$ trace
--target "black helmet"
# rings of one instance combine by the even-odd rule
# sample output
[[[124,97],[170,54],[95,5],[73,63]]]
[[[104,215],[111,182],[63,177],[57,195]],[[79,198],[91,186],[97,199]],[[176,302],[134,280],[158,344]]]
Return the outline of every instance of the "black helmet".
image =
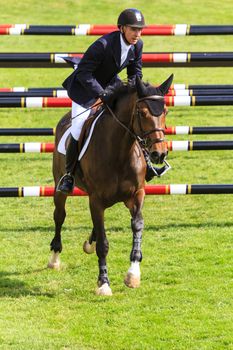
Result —
[[[146,26],[143,14],[138,10],[134,8],[130,8],[125,10],[119,15],[117,23],[118,27],[126,25],[129,26],[139,28],[143,28]]]

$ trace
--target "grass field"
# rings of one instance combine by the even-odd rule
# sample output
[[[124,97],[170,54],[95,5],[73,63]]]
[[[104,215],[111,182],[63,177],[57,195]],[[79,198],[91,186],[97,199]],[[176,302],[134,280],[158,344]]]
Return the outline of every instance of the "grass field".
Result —
[[[146,198],[144,209],[145,227],[143,241],[142,284],[138,290],[127,289],[122,282],[129,265],[129,255],[131,247],[130,216],[121,203],[106,211],[106,226],[110,247],[108,258],[109,274],[113,294],[112,298],[100,298],[95,295],[97,272],[97,256],[86,256],[82,251],[82,245],[92,227],[89,214],[87,198],[68,198],[67,217],[63,231],[62,269],[58,272],[46,269],[50,253],[49,245],[53,235],[53,206],[51,198],[0,199],[1,220],[0,233],[1,250],[0,259],[0,349],[35,350],[45,349],[98,350],[201,350],[233,350],[233,269],[232,247],[233,241],[232,195],[206,196],[152,196]],[[123,4],[115,0],[58,1],[52,0],[36,2],[29,0],[19,3],[10,0],[1,3],[1,23],[55,24],[102,23],[115,23],[119,12],[128,7],[137,7],[142,10],[148,23],[233,24],[232,1],[190,0],[150,2],[131,0]],[[232,183],[233,174],[232,151],[214,151],[210,152],[170,152],[169,159],[172,169],[165,177],[151,183]],[[53,185],[50,154],[1,154],[2,171],[0,177],[0,186],[22,186]],[[24,52],[83,51],[96,37],[46,37],[6,36],[0,38],[0,52]],[[144,37],[144,51],[232,51],[233,36],[202,36],[198,37]],[[144,79],[153,83],[162,82],[171,72],[175,74],[175,83],[199,84],[233,84],[233,68],[144,68]],[[233,106],[217,107],[170,107],[167,125],[232,125]],[[67,69],[0,69],[0,87],[26,86],[31,87],[59,86],[71,70]],[[35,110],[0,109],[0,127],[54,127],[66,109]],[[52,141],[52,137],[1,137],[1,142]],[[189,140],[222,139],[232,139],[232,135],[218,136],[190,136]]]

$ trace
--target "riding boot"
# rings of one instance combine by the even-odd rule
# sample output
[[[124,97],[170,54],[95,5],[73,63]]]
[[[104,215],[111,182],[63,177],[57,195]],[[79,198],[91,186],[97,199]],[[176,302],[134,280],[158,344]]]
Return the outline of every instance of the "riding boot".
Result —
[[[77,166],[79,153],[78,150],[78,141],[74,139],[72,135],[71,135],[68,146],[66,152],[66,173],[60,180],[57,187],[57,191],[60,191],[66,194],[68,194],[72,193],[74,186],[75,183],[74,178],[74,174],[76,166]]]
[[[152,180],[154,176],[159,176],[158,172],[159,168],[154,167],[150,164],[147,163],[146,174],[145,178],[147,182],[151,181]]]
[[[154,176],[160,176],[164,169],[163,168],[153,167],[153,166],[146,151],[143,150],[144,158],[145,156],[146,166],[146,173],[145,180],[148,182],[153,179]]]

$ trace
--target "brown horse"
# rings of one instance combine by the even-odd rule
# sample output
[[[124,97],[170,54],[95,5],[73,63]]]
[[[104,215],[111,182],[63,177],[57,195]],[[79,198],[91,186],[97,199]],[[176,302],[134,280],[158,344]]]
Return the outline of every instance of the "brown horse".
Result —
[[[140,79],[136,79],[136,87],[132,88],[123,84],[115,90],[112,109],[106,107],[101,118],[97,121],[91,141],[80,163],[82,172],[76,171],[75,181],[76,185],[87,192],[89,196],[89,203],[93,226],[89,239],[84,245],[84,251],[90,253],[96,251],[98,258],[99,270],[97,294],[102,295],[111,295],[112,293],[109,283],[106,261],[109,247],[104,225],[104,210],[118,202],[123,202],[129,210],[132,218],[131,223],[133,235],[133,242],[130,257],[131,265],[125,278],[125,285],[134,288],[140,285],[140,263],[142,259],[141,247],[142,233],[144,223],[142,215],[142,208],[145,194],[144,187],[145,183],[146,165],[142,149],[146,149],[152,162],[162,164],[167,154],[167,147],[164,138],[166,107],[164,103],[164,96],[167,92],[174,76],[170,76],[165,82],[158,87],[154,87],[148,84],[144,84]],[[66,216],[65,205],[67,195],[56,191],[54,197],[55,211],[54,209],[55,235],[51,243],[53,254],[48,266],[52,268],[59,268],[59,254],[62,250],[61,235],[61,228]],[[55,150],[53,160],[53,173],[56,186],[65,171],[65,156],[57,152],[57,146],[61,137],[70,124],[70,112],[61,119],[56,128]]]

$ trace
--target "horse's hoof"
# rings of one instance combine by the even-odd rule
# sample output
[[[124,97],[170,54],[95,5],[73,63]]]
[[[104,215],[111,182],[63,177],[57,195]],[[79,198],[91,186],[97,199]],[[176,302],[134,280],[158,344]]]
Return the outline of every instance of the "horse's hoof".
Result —
[[[83,249],[85,253],[90,254],[94,253],[96,250],[96,242],[92,242],[90,245],[89,241],[85,241],[83,245]]]
[[[61,265],[59,255],[59,253],[53,253],[53,254],[49,262],[48,263],[47,267],[51,269],[59,270]]]
[[[60,263],[54,263],[48,262],[47,267],[51,269],[60,270]]]
[[[130,288],[138,288],[140,285],[140,277],[139,275],[135,275],[131,273],[127,273],[127,274],[124,280],[125,285]]]
[[[112,296],[112,291],[109,285],[107,284],[109,283],[104,283],[101,287],[97,288],[96,293],[97,295],[104,296]]]

